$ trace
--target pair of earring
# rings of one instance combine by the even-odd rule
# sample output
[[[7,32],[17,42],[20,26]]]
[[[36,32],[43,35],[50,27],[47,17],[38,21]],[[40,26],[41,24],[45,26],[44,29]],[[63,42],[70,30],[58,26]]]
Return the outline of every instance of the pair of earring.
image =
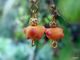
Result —
[[[34,45],[34,42],[35,40],[40,40],[44,33],[46,33],[47,38],[53,41],[52,43],[53,48],[56,48],[57,47],[57,41],[60,39],[64,37],[63,29],[57,26],[56,21],[55,21],[55,15],[52,15],[52,21],[50,22],[50,28],[46,28],[43,26],[38,25],[38,18],[37,18],[37,15],[36,12],[37,10],[36,9],[38,9],[38,7],[36,7],[34,3],[32,3],[34,7],[35,7],[34,9],[31,10],[32,11],[32,18],[30,18],[30,25],[28,27],[24,28],[24,33],[25,33],[26,38],[31,39],[32,40],[32,45]],[[37,8],[35,9],[35,8]],[[36,3],[36,2],[35,2]]]

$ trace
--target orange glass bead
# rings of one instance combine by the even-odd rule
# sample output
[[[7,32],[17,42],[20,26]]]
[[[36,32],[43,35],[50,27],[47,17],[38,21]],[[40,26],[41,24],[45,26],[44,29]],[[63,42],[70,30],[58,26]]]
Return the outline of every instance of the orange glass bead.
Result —
[[[64,37],[63,29],[58,27],[54,27],[56,28],[50,28],[46,29],[46,35],[49,39],[54,40],[55,40],[55,41],[60,39]]]
[[[26,38],[28,38],[34,40],[40,40],[45,31],[45,27],[44,26],[40,26],[36,25],[38,26],[29,26],[26,28],[24,28],[24,32],[26,36]]]

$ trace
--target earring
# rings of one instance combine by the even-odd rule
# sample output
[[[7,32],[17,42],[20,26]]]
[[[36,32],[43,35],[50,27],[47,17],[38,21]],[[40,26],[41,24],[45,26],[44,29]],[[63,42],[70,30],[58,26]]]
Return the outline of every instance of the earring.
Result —
[[[52,10],[50,10],[52,14],[51,17],[52,15],[52,20],[49,24],[50,28],[47,28],[45,32],[47,37],[49,37],[47,38],[53,41],[52,43],[52,47],[54,48],[57,48],[58,43],[58,39],[59,40],[64,37],[63,29],[57,26],[56,19],[57,14],[55,5],[50,5],[50,9]]]
[[[36,40],[40,40],[43,35],[45,31],[45,27],[43,26],[39,26],[38,23],[38,17],[37,19],[38,13],[38,0],[31,0],[31,16],[30,20],[29,25],[28,27],[24,28],[24,32],[26,37],[32,40],[32,47],[34,44],[35,39]]]

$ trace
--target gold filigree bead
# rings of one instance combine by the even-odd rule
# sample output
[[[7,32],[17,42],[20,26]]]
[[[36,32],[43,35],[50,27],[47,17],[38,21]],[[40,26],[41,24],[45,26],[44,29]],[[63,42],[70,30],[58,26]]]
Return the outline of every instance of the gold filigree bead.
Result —
[[[35,26],[38,24],[38,19],[36,18],[31,18],[30,21],[30,25]]]

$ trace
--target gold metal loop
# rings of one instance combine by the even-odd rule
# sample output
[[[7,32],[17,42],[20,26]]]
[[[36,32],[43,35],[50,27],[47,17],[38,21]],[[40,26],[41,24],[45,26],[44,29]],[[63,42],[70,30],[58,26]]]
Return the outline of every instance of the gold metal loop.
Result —
[[[32,39],[32,46],[34,46],[34,39]]]
[[[53,41],[51,46],[54,48],[57,48],[58,46],[58,45],[57,41]]]

